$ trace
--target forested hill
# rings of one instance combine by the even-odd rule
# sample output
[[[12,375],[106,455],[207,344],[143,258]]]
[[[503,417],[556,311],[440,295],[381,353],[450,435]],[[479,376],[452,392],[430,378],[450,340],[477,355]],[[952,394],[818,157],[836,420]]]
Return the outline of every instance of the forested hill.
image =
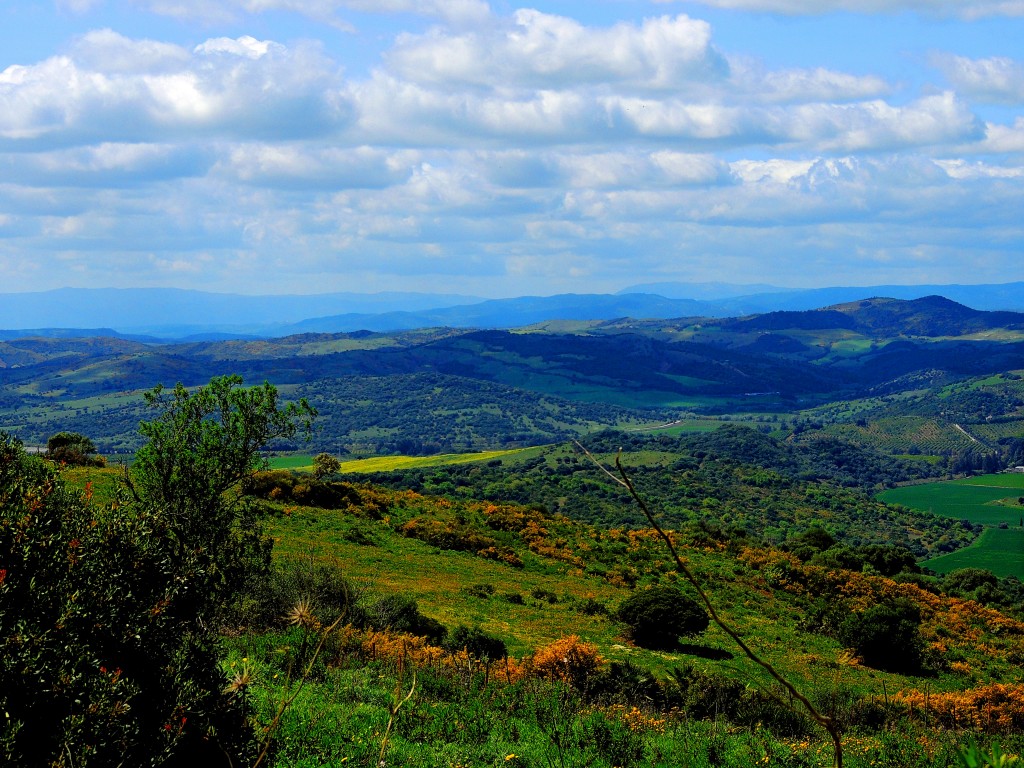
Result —
[[[927,465],[907,463],[839,440],[821,439],[810,445],[790,445],[746,427],[724,426],[715,432],[676,438],[605,432],[580,441],[590,452],[611,467],[617,454],[639,488],[669,527],[697,525],[780,544],[812,527],[821,527],[847,546],[900,545],[920,557],[951,551],[971,541],[978,532],[955,521],[882,504],[872,499],[870,491],[883,484],[910,479],[929,469]],[[632,528],[647,525],[626,492],[571,444],[551,448],[525,461],[478,463],[370,474],[367,479],[377,484],[460,497],[540,505],[550,512],[606,526]]]
[[[237,373],[250,383],[267,380],[294,395],[308,397],[322,414],[319,450],[389,453],[419,443],[425,451],[458,451],[557,441],[608,427],[668,422],[684,414],[785,414],[863,397],[909,393],[977,377],[1024,370],[1024,314],[975,311],[937,296],[910,301],[873,299],[806,312],[785,312],[746,318],[551,322],[515,330],[437,328],[389,333],[304,334],[277,339],[151,344],[125,339],[26,338],[0,341],[0,426],[37,445],[64,428],[90,435],[104,451],[129,451],[137,447],[140,393],[157,383],[198,386],[216,375]],[[1017,418],[1007,411],[993,416]]]

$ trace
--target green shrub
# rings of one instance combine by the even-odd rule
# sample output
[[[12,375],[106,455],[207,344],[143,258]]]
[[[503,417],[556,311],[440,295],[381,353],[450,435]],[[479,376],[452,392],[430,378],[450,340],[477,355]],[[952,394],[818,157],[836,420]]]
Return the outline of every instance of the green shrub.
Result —
[[[678,587],[667,585],[658,585],[648,589],[636,591],[621,604],[616,617],[628,627],[631,638],[638,646],[655,649],[672,649],[677,643],[679,637],[696,635],[707,629],[710,620],[704,608],[687,596]]]
[[[443,646],[448,652],[455,653],[465,650],[473,657],[479,659],[496,660],[504,658],[508,655],[506,645],[501,639],[488,634],[478,627],[469,627],[460,624],[451,631]]]
[[[277,560],[266,577],[251,585],[231,616],[232,622],[252,630],[263,630],[282,627],[289,623],[289,615],[300,603],[321,625],[330,625],[340,616],[344,616],[345,622],[358,626],[366,625],[367,614],[361,603],[361,591],[344,578],[342,566],[336,561],[307,556]]]
[[[378,600],[368,609],[368,623],[378,629],[386,629],[424,637],[435,643],[441,643],[447,635],[447,628],[438,621],[421,613],[416,600],[406,595],[389,595]]]
[[[96,455],[96,449],[91,439],[78,433],[62,431],[48,438],[46,458],[56,462],[76,466],[105,466],[106,460],[102,457]]]
[[[912,673],[920,670],[924,645],[920,633],[921,616],[919,607],[910,600],[900,599],[889,603],[878,604],[862,612],[850,614],[839,626],[837,635],[840,642],[856,651],[867,665],[891,671]]]

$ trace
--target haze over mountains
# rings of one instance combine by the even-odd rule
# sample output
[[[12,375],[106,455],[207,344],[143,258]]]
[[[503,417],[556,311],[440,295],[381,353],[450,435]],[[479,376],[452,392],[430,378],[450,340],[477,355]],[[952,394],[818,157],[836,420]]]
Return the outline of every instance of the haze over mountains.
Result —
[[[64,289],[42,292],[0,294],[0,338],[34,335],[65,337],[71,335],[127,335],[149,341],[233,337],[277,337],[300,333],[338,333],[362,330],[385,332],[428,327],[479,328],[511,328],[554,320],[610,320],[618,318],[661,319],[684,317],[727,318],[782,311],[802,311],[875,297],[914,299],[937,294],[977,310],[1024,311],[1024,281],[1008,284],[844,287],[793,290],[763,285],[661,283],[634,285],[616,294],[580,294],[492,299],[451,294],[405,293],[345,293],[253,296],[158,288],[122,289]]]

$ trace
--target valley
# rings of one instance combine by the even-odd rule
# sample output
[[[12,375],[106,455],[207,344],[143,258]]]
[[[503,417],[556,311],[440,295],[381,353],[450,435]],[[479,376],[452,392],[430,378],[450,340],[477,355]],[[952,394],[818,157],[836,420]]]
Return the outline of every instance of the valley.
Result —
[[[746,317],[548,322],[512,329],[423,329],[172,343],[106,338],[16,337],[0,342],[0,428],[6,433],[0,475],[20,513],[4,518],[0,541],[13,554],[45,528],[51,561],[72,616],[83,598],[65,574],[83,562],[103,584],[113,552],[139,552],[134,567],[172,568],[190,531],[161,512],[170,503],[200,531],[227,520],[220,557],[236,551],[261,577],[247,581],[222,565],[232,597],[207,608],[219,623],[217,668],[204,667],[267,745],[271,765],[350,764],[462,765],[729,766],[837,765],[836,742],[763,665],[765,661],[832,725],[849,767],[954,765],[973,739],[990,750],[1024,751],[1024,526],[1024,475],[1001,471],[1024,463],[1024,314],[977,311],[934,297],[917,300],[872,299],[820,309]],[[232,408],[210,409],[186,447],[171,450],[137,427],[190,416],[144,394],[160,380],[203,392],[229,372],[318,411],[308,440],[283,427],[247,455],[240,480],[209,492],[205,479],[233,460],[230,429],[213,449],[202,439]],[[649,648],[623,608],[629,599],[671,587],[680,601],[698,599],[697,585],[722,621]],[[108,466],[60,467],[23,454],[13,438],[39,447],[60,430],[88,434]],[[169,587],[128,619],[156,633],[167,606],[193,604]],[[616,475],[616,461],[685,559],[679,567]],[[82,530],[34,526],[53,498],[77,511]],[[0,564],[0,595],[13,595],[18,569]],[[118,701],[98,698],[98,715],[117,723]],[[201,506],[158,477],[164,472],[205,502]],[[174,648],[178,635],[161,629],[152,642]],[[167,535],[170,558],[145,559]],[[317,462],[320,452],[337,459],[337,473]],[[202,472],[187,466],[210,449]],[[176,578],[207,579],[203,567]]]

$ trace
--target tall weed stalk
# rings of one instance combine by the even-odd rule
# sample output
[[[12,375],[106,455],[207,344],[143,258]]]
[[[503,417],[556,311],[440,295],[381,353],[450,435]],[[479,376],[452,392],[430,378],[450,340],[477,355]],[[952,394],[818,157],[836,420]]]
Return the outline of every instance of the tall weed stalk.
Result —
[[[618,476],[604,466],[578,441],[574,441],[577,447],[606,475],[615,482],[625,488],[640,508],[650,524],[668,548],[677,570],[690,584],[698,594],[712,620],[734,641],[747,657],[763,669],[806,709],[808,713],[829,735],[833,742],[835,768],[843,768],[843,753],[841,733],[837,724],[833,719],[820,713],[811,702],[770,663],[755,653],[740,636],[718,613],[708,595],[678,552],[670,537],[657,522],[648,505],[636,489],[621,462],[621,449],[614,462]]]

